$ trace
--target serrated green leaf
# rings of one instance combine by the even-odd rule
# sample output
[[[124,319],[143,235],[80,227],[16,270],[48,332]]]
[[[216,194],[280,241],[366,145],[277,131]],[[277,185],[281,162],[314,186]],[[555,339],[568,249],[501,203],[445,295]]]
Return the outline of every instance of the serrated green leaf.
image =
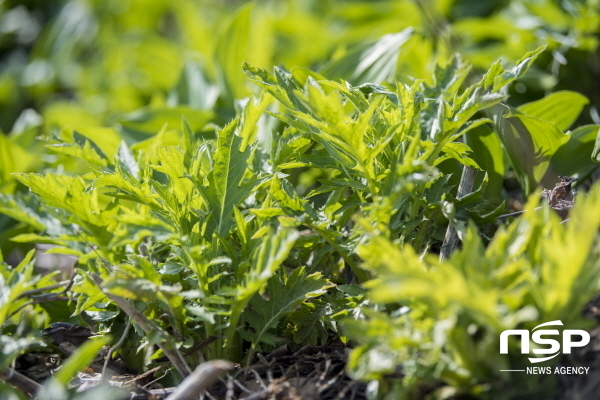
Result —
[[[290,313],[287,319],[290,323],[295,325],[295,326],[291,333],[295,342],[300,344],[314,346],[325,343],[328,338],[328,333],[322,321],[324,308],[326,307],[326,304],[320,303],[303,303],[299,309]]]
[[[435,85],[431,86],[424,94],[428,97],[436,98],[441,95],[447,100],[450,100],[458,91],[462,85],[472,67],[467,63],[463,62],[461,57],[457,54],[451,58],[447,65],[436,65],[434,74],[435,80]]]
[[[209,236],[214,232],[222,237],[226,237],[232,225],[233,208],[239,205],[251,192],[253,188],[252,182],[243,182],[245,172],[248,166],[248,159],[252,148],[248,147],[242,153],[240,149],[243,139],[234,134],[238,121],[234,121],[218,132],[217,148],[214,158],[214,167],[207,177],[209,185],[206,189],[200,189],[208,205],[210,213],[208,221],[207,232]]]
[[[0,212],[7,215],[16,220],[27,224],[31,226],[35,229],[41,231],[45,230],[45,225],[38,217],[36,211],[32,209],[21,200],[7,195],[0,194]]]
[[[263,341],[263,336],[276,326],[282,317],[294,310],[297,306],[307,299],[325,294],[327,288],[333,286],[326,279],[322,279],[320,273],[315,273],[308,275],[304,267],[299,267],[292,272],[283,285],[276,278],[272,278],[268,283],[269,295],[269,301],[258,295],[254,296],[251,301],[252,311],[247,313],[246,316],[250,324],[257,332],[253,345],[256,345]]]
[[[91,139],[77,131],[73,129],[73,138],[76,144],[85,149],[90,148],[103,160],[109,159],[99,146]]]
[[[16,179],[10,174],[17,173],[27,172],[39,162],[33,154],[31,154],[17,143],[13,141],[7,136],[3,134],[0,134],[0,194],[4,193],[11,194],[14,190]]]
[[[256,140],[258,130],[256,126],[259,119],[262,115],[269,102],[268,97],[262,95],[257,98],[251,97],[244,108],[241,117],[240,126],[241,128],[238,134],[243,140],[240,149],[241,152],[245,151],[246,147],[253,144]]]
[[[469,146],[463,143],[457,142],[448,142],[441,150],[446,153],[448,158],[454,159],[463,165],[469,167],[479,170],[482,170],[476,162],[471,158],[470,154],[472,151]],[[447,157],[439,157],[434,163],[434,165],[438,165]]]
[[[195,61],[190,61],[184,67],[178,82],[169,95],[168,102],[169,105],[186,105],[194,109],[203,110],[212,110],[215,103],[219,95],[219,88],[209,80],[203,64]]]
[[[244,73],[248,76],[251,81],[268,92],[285,106],[290,108],[294,108],[294,104],[290,98],[290,94],[279,84],[277,78],[262,68],[255,67],[245,62],[244,61],[243,68]]]
[[[496,92],[510,83],[524,75],[539,55],[545,50],[546,46],[537,48],[536,50],[527,53],[519,60],[515,64],[515,66],[508,70],[503,70],[502,66],[498,68],[499,64],[497,62],[484,79],[488,82],[493,79],[492,91]],[[501,71],[501,73],[497,73]]]
[[[162,146],[157,149],[157,156],[161,164],[158,166],[152,166],[152,168],[167,175],[171,183],[170,187],[176,196],[179,203],[184,204],[188,198],[192,195],[193,183],[184,177],[187,173],[184,163],[184,154],[180,149],[173,147],[162,147]]]
[[[271,181],[271,185],[269,193],[278,204],[289,214],[301,215],[301,214],[305,213],[314,219],[319,219],[316,211],[306,200],[302,200],[291,184],[286,179],[280,179],[275,176]]]

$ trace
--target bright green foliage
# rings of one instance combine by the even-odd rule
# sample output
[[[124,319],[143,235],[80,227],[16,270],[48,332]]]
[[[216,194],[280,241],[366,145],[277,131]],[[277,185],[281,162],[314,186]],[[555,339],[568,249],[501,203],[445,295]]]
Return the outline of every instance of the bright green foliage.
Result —
[[[15,268],[11,270],[7,268],[6,264],[2,264],[2,275],[0,275],[0,283],[3,290],[0,299],[0,326],[6,322],[13,312],[17,311],[19,307],[26,303],[26,299],[19,301],[22,293],[35,287],[39,277],[34,278],[33,273],[33,264],[32,262],[33,252],[30,252],[24,260]]]
[[[596,129],[593,125],[570,132],[562,133],[577,119],[588,100],[578,93],[564,91],[554,93],[541,100],[522,105],[513,114],[503,115],[507,111],[498,107],[495,111],[495,119],[499,129],[501,140],[521,185],[526,193],[530,193],[542,184],[549,187],[557,175],[575,175],[583,179],[596,168],[591,157],[591,145]]]
[[[520,112],[530,117],[544,120],[553,123],[559,129],[564,131],[571,127],[585,106],[589,101],[586,97],[576,92],[566,91],[559,91],[548,95],[540,100],[525,104],[517,108]]]
[[[538,184],[540,184],[549,167],[551,156],[557,151],[559,147],[567,142],[568,137],[552,123],[522,115],[510,115],[505,117],[510,125],[505,124],[502,136],[505,145],[511,158],[511,162],[515,169],[522,174],[521,179],[523,188],[526,193],[532,192]]]
[[[512,398],[530,386],[530,396],[551,393],[552,388],[545,385],[535,386],[535,380],[540,376],[502,373],[499,369],[523,369],[529,365],[525,357],[499,355],[499,334],[506,329],[529,329],[543,322],[560,320],[571,329],[584,328],[590,325],[578,310],[600,290],[600,265],[598,261],[600,213],[597,205],[600,200],[600,187],[595,187],[573,210],[568,224],[563,224],[555,213],[548,209],[526,212],[521,219],[498,231],[485,248],[474,226],[467,229],[462,250],[455,252],[447,262],[440,262],[433,255],[420,259],[411,247],[399,248],[370,228],[367,240],[356,250],[365,261],[364,266],[377,274],[377,278],[367,283],[370,300],[379,303],[405,304],[409,310],[401,316],[391,317],[377,313],[369,313],[366,321],[347,321],[344,325],[348,336],[364,344],[354,351],[350,367],[355,376],[375,378],[394,370],[396,365],[404,365],[406,374],[405,383],[394,396],[408,399],[422,377],[439,378],[463,391],[478,391],[478,385],[484,382],[492,384],[490,398]],[[532,211],[539,203],[533,195],[525,208]],[[367,220],[360,223],[368,227]],[[518,346],[516,339],[512,345]]]
[[[33,256],[35,251],[30,251],[19,265],[11,269],[3,262],[0,262],[0,370],[11,366],[15,359],[25,350],[33,345],[39,345],[39,340],[32,334],[31,329],[28,325],[35,322],[31,314],[22,311],[28,304],[30,300],[27,296],[27,291],[52,284],[56,274],[52,274],[45,277],[34,274]],[[16,316],[20,316],[17,329],[18,335],[12,335],[4,330],[11,325],[15,328],[13,320]]]
[[[449,223],[467,237],[466,246],[478,237],[476,227],[466,228],[469,219],[481,224],[491,222],[504,208],[504,203],[491,201],[484,195],[489,182],[488,171],[481,172],[481,182],[469,195],[455,199],[451,175],[442,171],[443,164],[481,169],[462,137],[486,129],[498,129],[491,119],[478,117],[506,99],[505,86],[523,74],[542,49],[529,53],[508,70],[497,63],[477,82],[465,87],[470,67],[457,56],[437,68],[430,84],[417,80],[410,86],[398,82],[394,87],[369,82],[356,87],[345,81],[330,81],[315,73],[275,67],[274,74],[245,63],[244,71],[264,92],[246,101],[239,115],[212,136],[193,127],[195,123],[184,116],[180,129],[128,125],[121,141],[115,131],[96,128],[64,130],[50,139],[49,150],[75,160],[87,173],[81,177],[55,171],[15,175],[36,196],[3,196],[0,210],[39,232],[15,236],[17,242],[42,242],[60,245],[52,251],[79,256],[80,268],[71,291],[78,297],[72,316],[84,313],[115,334],[126,318],[105,294],[131,300],[150,322],[152,331],[137,330],[132,340],[140,347],[161,343],[184,352],[206,338],[216,336],[214,342],[202,350],[206,358],[222,357],[250,363],[255,351],[268,351],[290,338],[299,344],[315,344],[327,340],[328,331],[338,332],[337,321],[348,316],[382,318],[368,309],[359,287],[331,288],[347,279],[341,272],[345,267],[353,271],[359,283],[391,274],[371,300],[387,302],[431,294],[433,285],[453,282],[457,289],[446,294],[436,289],[440,313],[454,298],[465,303],[477,298],[471,311],[492,321],[496,330],[508,325],[495,314],[498,300],[486,273],[477,284],[464,280],[460,272],[467,264],[480,265],[483,260],[455,262],[456,254],[427,285],[425,273],[422,284],[396,288],[393,283],[410,273],[423,273],[421,255],[440,243]],[[523,136],[553,123],[518,114],[504,120],[523,125],[514,131]],[[557,127],[555,137],[533,137],[532,141],[551,140],[544,150],[550,157],[569,142]],[[380,61],[398,51],[396,46],[381,54],[364,72],[369,79],[390,77],[389,72],[379,75]],[[469,379],[486,381],[487,375],[467,377],[447,367],[456,377],[438,376],[450,383],[470,388]],[[131,144],[130,134],[135,130],[158,129],[156,136]],[[503,173],[503,153],[484,166],[497,175]],[[394,264],[399,259],[414,265],[384,272],[371,264]],[[292,177],[312,173],[319,177],[302,188]],[[539,169],[522,166],[536,180],[548,169],[549,157]],[[367,367],[361,377],[379,377],[381,365]],[[421,320],[413,326],[424,336],[433,325]],[[500,141],[484,140],[477,142],[495,152]],[[146,361],[140,353],[129,361],[142,369]],[[349,321],[348,336],[371,343],[368,335],[354,335]],[[524,109],[540,118],[539,107],[534,104]],[[275,133],[265,131],[266,118],[273,127],[280,125]],[[587,143],[590,129],[575,136]],[[387,369],[408,358],[392,358]],[[101,288],[93,281],[95,273],[104,281]],[[375,263],[376,254],[390,259]],[[478,255],[485,259],[480,241]],[[364,51],[372,55],[378,45]],[[427,313],[423,305],[414,309]]]
[[[325,293],[325,289],[331,286],[326,280],[321,279],[321,273],[315,273],[307,276],[305,269],[301,267],[294,270],[282,283],[272,280],[268,286],[269,294],[269,299],[268,301],[257,295],[251,301],[252,308],[244,314],[253,332],[250,336],[253,340],[253,350],[260,349],[260,343],[264,342],[270,345],[275,345],[275,338],[269,333],[283,317],[291,312],[302,302],[307,299],[321,295]],[[303,328],[308,330],[309,326]]]
[[[412,87],[398,84],[395,92],[373,84],[354,87],[349,84],[307,78],[303,85],[293,74],[275,67],[274,75],[246,64],[245,69],[251,80],[274,96],[285,107],[282,113],[269,113],[289,125],[276,149],[276,155],[285,154],[285,158],[277,157],[275,167],[282,171],[311,167],[331,171],[326,179],[319,180],[320,186],[308,194],[308,198],[327,194],[323,216],[316,217],[315,213],[306,207],[290,187],[284,196],[278,197],[279,190],[272,186],[272,196],[287,213],[292,212],[302,224],[308,225],[335,247],[353,249],[357,236],[346,238],[337,220],[349,222],[349,212],[363,206],[372,222],[378,224],[383,234],[416,244],[420,252],[430,246],[441,222],[449,219],[458,224],[451,204],[444,203],[449,187],[448,180],[432,168],[447,160],[454,160],[464,165],[481,169],[469,156],[470,147],[458,141],[468,131],[491,121],[485,119],[471,120],[472,116],[504,100],[506,96],[498,92],[501,84],[509,82],[524,73],[524,69],[540,51],[528,55],[513,68],[506,71],[497,64],[479,82],[456,95],[468,72],[468,67],[456,57],[449,65],[438,67],[434,86],[426,86],[417,81]],[[483,221],[501,212],[502,207],[497,204],[481,208],[480,200],[487,183],[486,177],[480,190],[458,203],[462,215],[469,213]],[[349,257],[344,258],[362,281],[366,277]],[[436,101],[424,102],[424,96],[437,96]],[[311,139],[318,147],[308,147]],[[337,229],[337,235],[332,235],[332,228]],[[287,141],[293,135],[295,142]]]
[[[401,46],[412,36],[413,31],[412,27],[398,33],[385,35],[373,43],[369,43],[358,46],[352,49],[342,57],[325,66],[319,73],[332,79],[343,79],[354,85],[366,83],[379,82],[387,81],[394,77],[396,66],[395,60],[397,60]]]
[[[197,186],[210,211],[209,222],[206,229],[209,234],[215,233],[222,237],[226,236],[230,228],[230,223],[234,208],[250,195],[254,185],[254,179],[241,186],[251,149],[248,147],[243,153],[240,149],[243,139],[233,134],[237,123],[233,122],[218,133],[217,149],[214,155],[214,167],[207,176],[208,184],[207,190],[202,185]]]
[[[29,304],[28,290],[51,285],[53,278],[36,275],[30,255],[14,269],[0,263],[0,367],[6,366],[33,343],[34,333],[51,322],[93,320],[99,331],[118,339],[130,318],[107,295],[120,297],[148,319],[149,330],[135,322],[124,343],[126,362],[140,372],[155,365],[168,350],[178,351],[192,369],[204,359],[219,358],[251,363],[256,352],[268,352],[285,343],[295,346],[324,344],[333,336],[354,346],[348,368],[355,377],[379,380],[379,395],[410,398],[417,385],[453,386],[457,392],[510,398],[512,391],[497,391],[521,385],[554,389],[497,375],[499,366],[518,367],[523,360],[497,355],[498,332],[560,318],[570,328],[585,326],[578,309],[599,289],[596,242],[598,189],[582,200],[568,223],[562,224],[550,210],[532,211],[538,204],[533,197],[523,218],[499,228],[494,219],[505,211],[505,177],[514,175],[525,195],[554,184],[559,173],[584,180],[596,170],[600,152],[599,125],[589,124],[595,116],[587,107],[598,102],[584,61],[597,50],[597,1],[445,1],[382,0],[378,2],[299,0],[249,2],[199,0],[114,2],[67,0],[58,7],[50,0],[42,18],[52,18],[37,40],[29,42],[21,24],[7,25],[19,44],[10,66],[0,65],[0,125],[11,134],[0,136],[0,260],[41,242],[56,245],[49,253],[76,255],[78,262],[69,296],[77,297],[58,312],[54,304]],[[49,380],[39,398],[79,398],[63,386],[77,369],[85,365],[100,342],[92,343],[71,359],[57,379]],[[449,225],[457,229],[463,248],[444,263],[429,253],[437,253]],[[456,192],[463,166],[478,170],[474,191],[457,199]],[[0,21],[12,5],[0,3]],[[13,15],[31,15],[25,5]],[[401,382],[386,374],[401,370]],[[167,382],[176,384],[180,377],[172,372]],[[31,55],[21,66],[21,51]],[[197,350],[207,338],[214,341]]]

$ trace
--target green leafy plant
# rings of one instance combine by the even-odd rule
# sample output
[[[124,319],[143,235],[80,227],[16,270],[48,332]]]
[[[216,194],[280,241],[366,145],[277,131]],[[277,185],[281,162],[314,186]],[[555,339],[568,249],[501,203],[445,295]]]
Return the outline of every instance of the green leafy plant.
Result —
[[[369,299],[377,303],[402,304],[407,308],[402,315],[390,315],[380,312],[365,312],[367,317],[364,321],[346,320],[343,325],[346,333],[360,344],[354,351],[350,363],[350,370],[358,377],[381,378],[401,365],[404,383],[394,386],[392,398],[411,398],[415,391],[438,379],[451,386],[459,393],[484,393],[491,398],[514,398],[518,396],[544,396],[555,392],[555,387],[547,382],[543,385],[538,382],[542,376],[504,373],[499,370],[524,369],[530,364],[517,350],[511,355],[498,354],[500,333],[508,329],[531,328],[547,321],[560,320],[570,328],[586,328],[593,323],[579,311],[600,289],[600,265],[598,261],[598,226],[600,219],[596,205],[599,200],[600,190],[596,185],[587,196],[581,196],[571,214],[568,224],[562,224],[560,218],[549,208],[534,210],[539,203],[536,196],[531,197],[523,217],[500,229],[485,248],[474,226],[468,228],[461,250],[454,253],[448,261],[442,262],[429,255],[422,260],[410,246],[399,247],[383,237],[364,220],[360,221],[368,233],[357,251],[365,261],[364,267],[376,273],[377,278],[367,283]]]
[[[374,84],[358,86],[295,75],[277,67],[274,75],[246,64],[245,70],[253,82],[270,93],[248,101],[240,116],[218,131],[212,142],[194,132],[185,119],[177,132],[181,146],[165,146],[166,128],[149,140],[131,147],[124,142],[97,142],[99,132],[110,137],[113,133],[95,130],[65,131],[49,139],[49,150],[84,161],[89,172],[84,177],[54,172],[15,175],[41,202],[4,197],[2,211],[46,234],[28,233],[16,236],[13,241],[50,243],[60,246],[52,250],[79,257],[80,269],[71,291],[79,295],[73,315],[111,315],[100,320],[107,327],[124,317],[113,311],[120,309],[130,318],[135,318],[127,303],[137,302],[144,317],[136,322],[142,343],[158,344],[183,374],[186,369],[175,349],[190,349],[209,336],[217,339],[203,350],[204,357],[242,360],[245,341],[255,350],[275,346],[283,335],[283,320],[301,304],[323,293],[332,285],[322,274],[340,282],[340,270],[321,271],[319,259],[330,258],[348,266],[361,283],[370,277],[360,266],[355,250],[364,233],[362,226],[355,226],[352,217],[360,212],[386,237],[413,244],[421,253],[437,242],[449,218],[454,225],[471,213],[484,222],[503,210],[502,204],[486,208],[481,199],[486,184],[465,198],[455,199],[448,193],[448,178],[435,167],[447,159],[467,166],[479,168],[468,156],[469,147],[458,141],[469,130],[490,120],[471,120],[476,113],[507,98],[499,90],[522,74],[541,50],[527,55],[508,71],[496,64],[479,82],[456,94],[469,70],[459,59],[437,69],[434,86],[427,86],[418,81],[411,87],[399,83],[394,91]],[[282,112],[266,112],[285,123],[281,134],[273,135],[268,149],[258,123],[271,95],[283,106]],[[293,185],[286,174],[296,169],[326,171],[318,186],[303,195]],[[292,258],[295,265],[292,273],[283,268]],[[308,233],[302,238],[297,231],[304,226]],[[22,213],[23,203],[30,211]]]
[[[521,360],[496,354],[499,331],[560,318],[572,328],[586,325],[575,311],[597,291],[595,189],[581,202],[566,225],[532,197],[523,218],[499,229],[494,220],[506,210],[506,178],[514,175],[523,194],[532,194],[542,185],[550,188],[559,173],[585,181],[597,169],[599,124],[588,110],[597,98],[589,83],[573,82],[568,75],[586,69],[585,57],[597,50],[598,14],[594,0],[518,2],[422,1],[334,2],[296,0],[242,4],[235,10],[206,1],[156,1],[151,5],[136,1],[118,6],[73,0],[37,14],[24,7],[13,14],[50,20],[35,42],[13,24],[19,38],[15,53],[31,51],[32,58],[0,69],[0,104],[15,103],[0,110],[0,126],[11,133],[0,138],[0,245],[6,257],[45,243],[55,246],[48,253],[73,255],[79,259],[68,289],[53,286],[56,274],[43,277],[34,272],[33,251],[16,267],[0,265],[0,339],[3,343],[0,370],[39,341],[34,334],[52,321],[88,324],[124,345],[113,351],[140,372],[159,363],[173,367],[165,383],[175,384],[201,361],[218,357],[250,364],[257,352],[268,352],[282,345],[324,344],[332,339],[355,345],[348,368],[355,378],[377,380],[379,396],[399,397],[434,391],[440,381],[454,393],[511,398],[508,387],[552,390],[553,386],[498,375],[497,366],[518,367]],[[104,341],[97,341],[70,358],[56,378],[47,382],[42,397],[76,397],[64,385]],[[443,262],[435,260],[449,226],[462,238],[462,249]],[[457,190],[462,170],[478,170],[474,189],[460,196]],[[31,301],[31,293],[49,288],[50,302]],[[52,303],[68,291],[70,302],[58,312]],[[14,6],[0,3],[0,18]],[[566,55],[579,61],[564,64]]]

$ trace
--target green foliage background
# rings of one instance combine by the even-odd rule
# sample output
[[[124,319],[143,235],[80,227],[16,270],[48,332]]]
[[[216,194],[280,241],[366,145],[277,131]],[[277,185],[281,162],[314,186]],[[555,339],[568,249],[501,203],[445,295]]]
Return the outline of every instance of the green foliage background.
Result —
[[[158,364],[161,356],[179,351],[190,368],[211,357],[250,363],[255,352],[267,352],[285,343],[295,346],[341,340],[354,346],[347,369],[354,378],[369,380],[372,398],[417,398],[418,392],[434,398],[456,393],[491,398],[543,398],[554,390],[553,382],[540,385],[535,376],[499,375],[499,367],[522,368],[523,358],[497,354],[499,332],[560,318],[569,329],[590,326],[579,311],[600,289],[598,253],[598,187],[583,196],[566,225],[547,208],[534,213],[540,186],[552,187],[559,173],[589,183],[597,168],[598,155],[600,58],[599,53],[600,3],[596,0],[546,0],[250,1],[134,0],[0,1],[0,129],[0,256],[22,258],[18,266],[0,266],[0,329],[2,369],[23,351],[39,345],[39,330],[56,321],[93,325],[96,330],[117,338],[127,333],[120,355],[139,372]],[[79,257],[71,295],[77,299],[59,311],[51,303],[30,305],[29,290],[51,286],[53,277],[35,273],[32,246],[41,243],[57,245],[51,252]],[[65,393],[64,383],[109,336],[74,355],[59,377],[46,384],[46,395]],[[460,233],[463,245],[448,261],[436,260],[448,224]],[[456,190],[463,166],[479,170],[474,192],[458,199]],[[502,225],[495,220],[517,199],[527,201],[523,218]],[[129,301],[149,322],[150,330],[130,320],[113,296]],[[173,369],[165,383],[178,384],[186,369]],[[216,340],[199,351],[193,349],[209,336]]]

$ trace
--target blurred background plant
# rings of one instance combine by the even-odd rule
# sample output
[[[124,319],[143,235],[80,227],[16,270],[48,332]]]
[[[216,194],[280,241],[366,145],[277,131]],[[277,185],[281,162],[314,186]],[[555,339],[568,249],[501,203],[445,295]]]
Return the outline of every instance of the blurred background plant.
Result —
[[[184,105],[194,109],[209,110],[218,102],[222,122],[230,119],[234,100],[246,97],[250,92],[240,67],[243,60],[262,68],[283,64],[288,67],[305,67],[316,71],[331,70],[331,64],[345,57],[354,45],[414,26],[417,32],[401,49],[395,77],[404,82],[411,79],[429,79],[435,63],[458,51],[477,68],[486,69],[498,58],[511,62],[545,43],[550,48],[531,72],[514,89],[514,104],[539,98],[549,91],[567,88],[582,93],[597,105],[600,74],[598,55],[598,0],[494,0],[482,2],[473,0],[357,1],[324,0],[244,1],[188,0],[116,1],[87,0],[17,1],[4,0],[0,3],[0,126],[4,132],[20,133],[29,126],[42,123],[45,129],[61,128],[68,124],[111,125],[123,119],[125,114],[147,106],[154,108]],[[596,110],[583,114],[582,120],[599,122]],[[34,110],[44,118],[36,118],[28,109]]]

